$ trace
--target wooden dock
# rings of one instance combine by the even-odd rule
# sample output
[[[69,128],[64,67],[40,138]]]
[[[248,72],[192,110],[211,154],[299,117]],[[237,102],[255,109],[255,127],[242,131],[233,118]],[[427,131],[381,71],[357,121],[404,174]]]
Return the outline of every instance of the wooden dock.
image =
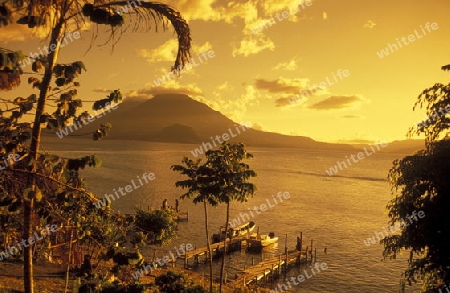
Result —
[[[178,216],[177,220],[180,221],[188,221],[189,219],[189,212],[179,212],[177,214]]]
[[[208,248],[206,245],[205,247],[199,248],[192,251],[187,251],[184,255],[180,255],[180,258],[184,258],[184,266],[186,269],[188,265],[188,261],[191,257],[195,259],[195,263],[198,265],[200,256],[205,255],[205,259],[208,259],[209,255],[208,254]],[[241,248],[242,242],[249,238],[246,234],[242,236],[234,237],[226,240],[227,251],[234,251]],[[212,253],[216,252],[216,254],[224,249],[224,241],[219,242],[210,245]]]
[[[288,251],[287,244],[287,235],[286,233],[285,249],[285,253],[274,257],[268,258],[260,262],[259,264],[251,266],[238,274],[236,279],[230,282],[229,285],[234,288],[239,287],[246,286],[254,282],[256,283],[261,280],[266,280],[270,277],[273,279],[280,276],[282,272],[287,273],[289,266],[295,264],[299,266],[303,263],[308,263],[308,259],[312,263],[316,258],[316,247],[313,251],[313,241],[311,238],[311,244],[305,248],[302,248],[301,243],[303,243],[303,233],[300,231],[300,237],[296,237],[300,242],[300,247],[296,249],[297,250]]]
[[[229,283],[232,287],[240,287],[248,285],[254,282],[256,283],[261,280],[267,280],[268,277],[272,277],[279,276],[282,272],[287,270],[289,265],[295,264],[299,265],[303,262],[308,262],[308,254],[310,254],[310,260],[313,260],[312,254],[312,250],[308,250],[308,247],[307,247],[301,251],[291,251],[284,254],[266,259],[256,265],[249,267],[239,274],[237,278]]]

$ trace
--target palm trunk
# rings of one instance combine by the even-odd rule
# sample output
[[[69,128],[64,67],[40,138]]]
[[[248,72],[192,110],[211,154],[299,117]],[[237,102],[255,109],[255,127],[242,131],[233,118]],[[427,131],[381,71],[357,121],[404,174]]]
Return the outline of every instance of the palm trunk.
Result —
[[[40,116],[44,113],[46,100],[50,83],[52,78],[53,68],[55,64],[60,45],[58,42],[61,36],[62,29],[64,22],[59,21],[56,25],[52,32],[49,45],[56,44],[56,49],[48,54],[48,66],[46,66],[44,76],[42,80],[39,96],[36,109],[35,119],[33,125],[30,149],[30,161],[36,162],[39,148],[41,133],[41,129]],[[30,245],[24,248],[24,285],[25,293],[34,293],[33,270],[33,246]],[[33,223],[34,199],[28,200],[30,201],[24,200],[24,216],[23,239],[28,239],[33,236]],[[31,174],[28,184],[34,191],[36,188],[36,178]],[[36,172],[36,168],[35,164],[31,172]]]
[[[212,257],[212,253],[211,249],[209,233],[208,228],[208,221],[207,204],[205,199],[204,202],[203,200],[204,204],[205,224],[205,229],[206,233],[207,245],[209,256],[209,265],[210,275],[209,292],[212,293],[213,291],[213,276]]]
[[[227,243],[227,236],[229,220],[229,210],[230,204],[228,201],[227,205],[226,216],[225,232],[224,249],[222,259],[220,274],[220,282],[219,291],[222,292],[222,286],[223,282],[225,265],[225,260],[227,251],[226,247],[227,249],[226,241]]]

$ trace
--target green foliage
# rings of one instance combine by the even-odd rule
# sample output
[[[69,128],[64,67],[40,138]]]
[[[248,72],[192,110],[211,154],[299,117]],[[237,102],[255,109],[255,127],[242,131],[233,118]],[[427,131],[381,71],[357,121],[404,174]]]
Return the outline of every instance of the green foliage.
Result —
[[[55,82],[58,87],[68,85],[73,82],[75,78],[79,76],[82,72],[82,70],[86,71],[86,69],[82,61],[77,61],[70,64],[59,64],[55,65],[53,69],[53,73],[56,79]],[[39,68],[47,64],[43,63],[41,58],[40,60],[36,60],[33,64],[37,62],[42,64]]]
[[[117,104],[118,102],[122,100],[122,95],[120,91],[121,90],[114,90],[107,98],[96,101],[93,105],[93,109],[95,110],[99,110],[107,107],[113,104],[113,103]]]
[[[176,187],[180,187],[184,189],[188,189],[188,191],[179,198],[183,199],[188,199],[193,198],[194,205],[195,204],[206,201],[212,206],[216,206],[218,203],[214,195],[210,192],[208,184],[208,178],[206,175],[209,171],[205,164],[201,165],[202,160],[198,159],[194,161],[186,157],[182,158],[182,165],[175,165],[171,166],[171,170],[178,172],[183,175],[186,175],[189,179],[177,181],[175,184]]]
[[[243,143],[231,144],[224,142],[219,148],[218,150],[210,150],[206,152],[207,161],[205,165],[204,174],[209,181],[208,186],[209,192],[215,195],[218,201],[228,204],[232,201],[245,202],[248,200],[248,196],[254,194],[256,190],[254,184],[248,182],[249,178],[257,176],[255,172],[250,169],[249,165],[243,162],[244,159],[249,159],[253,157],[249,152],[248,154]]]
[[[409,266],[405,273],[406,279],[410,282],[414,282],[418,279],[424,280],[425,287],[429,290],[441,282],[450,283],[450,252],[448,248],[450,244],[450,235],[448,215],[448,210],[450,206],[450,183],[448,179],[450,172],[450,165],[441,163],[450,160],[450,140],[443,140],[432,144],[430,150],[425,150],[399,160],[394,161],[394,165],[390,171],[389,178],[394,190],[400,194],[387,205],[391,225],[405,221],[409,225],[402,225],[403,229],[401,235],[394,235],[384,238],[381,242],[384,246],[384,257],[394,257],[404,250],[410,250]],[[410,223],[406,220],[414,211],[421,211],[425,212],[425,218]]]
[[[76,98],[77,92],[74,88],[80,85],[74,80],[86,67],[79,61],[69,64],[56,64],[59,48],[67,28],[81,29],[85,24],[85,16],[89,16],[92,22],[110,24],[111,41],[115,41],[116,32],[121,33],[126,30],[118,29],[124,22],[124,18],[117,12],[117,8],[130,5],[126,1],[110,2],[100,1],[94,5],[82,7],[78,1],[18,0],[5,0],[0,5],[0,27],[9,25],[13,19],[17,19],[17,23],[26,25],[30,28],[44,27],[48,32],[50,53],[33,61],[31,68],[35,73],[42,73],[28,78],[28,83],[40,94],[24,99],[20,97],[14,100],[0,99],[6,109],[0,109],[0,156],[8,156],[8,166],[0,168],[0,214],[8,217],[6,223],[14,222],[19,225],[26,239],[31,236],[35,228],[33,221],[36,214],[43,223],[57,223],[76,227],[79,242],[100,249],[115,239],[122,239],[124,234],[120,224],[111,225],[112,218],[108,207],[94,208],[93,202],[96,198],[85,190],[83,181],[78,172],[85,165],[96,166],[100,163],[94,156],[70,160],[70,168],[68,159],[56,156],[38,154],[41,143],[41,125],[53,130],[59,130],[68,125],[70,120],[81,121],[86,117],[86,112],[77,117],[77,111],[82,105],[82,100]],[[184,65],[188,60],[191,43],[189,27],[179,12],[164,4],[145,2],[134,18],[136,22],[135,30],[142,22],[146,24],[146,29],[154,28],[153,23],[163,22],[164,28],[168,21],[174,26],[178,39],[179,47],[174,66]],[[9,90],[20,84],[22,71],[21,62],[25,55],[0,48],[0,90]],[[24,270],[24,288],[27,293],[34,293],[32,263],[33,247],[25,247]],[[104,124],[94,135],[94,140],[105,136],[112,125]],[[19,123],[19,119],[35,110],[33,122]],[[50,100],[56,103],[55,113],[43,113]],[[107,99],[117,102],[122,98],[119,91],[115,91]],[[169,237],[172,231],[164,231],[161,241]],[[19,157],[19,160],[9,160],[10,155]],[[52,89],[53,79],[57,87]],[[23,213],[19,216],[21,206]]]
[[[173,270],[169,270],[166,274],[156,277],[155,282],[159,289],[159,292],[168,293],[177,293],[181,292],[192,293],[204,293],[209,292],[201,286],[196,284],[195,280],[182,272]]]
[[[182,165],[173,165],[171,169],[187,176],[186,180],[177,181],[175,185],[184,189],[189,189],[186,193],[181,196],[181,199],[192,198],[195,203],[206,201],[211,205],[214,206],[221,202],[229,203],[232,200],[243,202],[247,201],[247,196],[256,192],[256,187],[252,184],[247,182],[249,178],[257,176],[253,170],[241,160],[252,158],[252,155],[246,152],[244,144],[233,144],[223,143],[218,150],[210,150],[205,153],[207,160],[203,165],[201,159],[194,161],[186,157],[182,161]]]
[[[110,283],[112,284],[105,285],[101,291],[101,293],[138,293],[145,292],[143,285],[137,284],[131,284],[127,285],[114,283]]]
[[[109,8],[96,8],[93,4],[87,3],[82,7],[82,12],[85,17],[89,17],[92,22],[99,24],[105,24],[109,25],[113,27],[120,26],[124,24],[124,17],[113,9]]]
[[[408,136],[424,134],[426,139],[426,145],[437,141],[440,139],[450,137],[450,83],[446,85],[437,82],[435,85],[422,91],[422,92],[418,97],[413,109],[425,107],[426,109],[426,115],[430,118],[427,120],[409,129]],[[444,71],[447,67],[443,67]]]
[[[440,68],[444,71],[450,71],[450,64],[448,65],[443,66]]]
[[[23,72],[20,63],[26,56],[20,51],[11,51],[0,47],[0,90],[10,90],[14,87],[20,85],[20,76]],[[2,25],[2,8],[5,6],[0,6],[0,28]]]
[[[171,241],[176,235],[177,217],[176,213],[172,210],[167,209],[161,210],[144,211],[136,207],[135,226],[146,234],[147,232],[147,240],[151,243],[167,243]]]
[[[96,168],[96,167],[100,167],[102,163],[100,159],[97,156],[93,155],[91,156],[86,156],[80,159],[68,159],[67,162],[67,169],[69,170],[73,170],[77,171],[81,168],[82,169],[84,169],[86,165]]]
[[[410,284],[419,280],[423,281],[423,290],[437,289],[444,284],[450,283],[450,236],[448,212],[450,205],[450,180],[449,182],[450,167],[447,163],[450,159],[449,119],[447,113],[440,116],[433,120],[429,120],[423,127],[416,128],[416,134],[424,133],[426,137],[426,149],[393,162],[393,166],[389,172],[388,178],[392,186],[392,190],[395,196],[387,205],[391,226],[400,223],[402,230],[400,234],[388,236],[380,241],[384,246],[383,257],[394,258],[404,250],[409,251],[410,255],[405,273],[405,278]],[[450,85],[437,84],[431,88],[424,90],[418,98],[416,106],[426,104],[427,114],[431,115],[437,111],[450,105]],[[413,211],[425,213],[425,217],[411,221],[408,220]],[[409,134],[414,133],[414,129],[410,129]]]
[[[8,25],[11,21],[11,12],[7,6],[5,4],[7,3],[2,3],[4,4],[0,5],[0,27],[1,27]]]
[[[144,285],[134,283],[129,283],[125,282],[120,279],[116,279],[113,281],[110,280],[108,275],[96,275],[95,278],[91,278],[84,280],[82,280],[82,284],[79,288],[77,292],[80,293],[116,293],[136,293],[147,292],[144,287]],[[130,267],[130,270],[125,270],[129,275],[133,271]]]
[[[254,194],[256,190],[254,184],[248,182],[249,179],[257,174],[242,160],[252,158],[251,154],[247,152],[243,143],[231,144],[225,142],[216,150],[210,150],[205,153],[207,159],[205,163],[201,165],[201,160],[194,161],[185,157],[182,159],[182,165],[175,165],[171,166],[172,170],[187,176],[188,178],[184,180],[176,181],[175,186],[189,190],[181,196],[182,199],[193,198],[193,203],[203,202],[205,205],[205,223],[206,237],[209,238],[208,234],[206,203],[215,206],[221,203],[227,204],[227,217],[225,225],[228,228],[229,206],[231,201],[246,202],[249,196]],[[222,260],[221,280],[223,276],[225,253]],[[210,266],[210,273],[212,276],[212,269]],[[209,239],[207,240],[209,247]],[[210,288],[213,286],[211,282]]]

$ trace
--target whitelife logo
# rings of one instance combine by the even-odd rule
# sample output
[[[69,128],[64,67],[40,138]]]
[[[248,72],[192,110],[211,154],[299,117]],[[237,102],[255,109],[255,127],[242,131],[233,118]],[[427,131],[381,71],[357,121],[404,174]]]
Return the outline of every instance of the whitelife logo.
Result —
[[[291,197],[289,193],[290,192],[278,192],[277,195],[278,201],[275,196],[276,195],[272,195],[273,205],[269,199],[266,199],[267,205],[264,203],[259,206],[259,210],[257,206],[254,206],[253,210],[250,208],[248,208],[249,212],[241,212],[238,217],[229,222],[229,225],[233,228],[234,228],[248,221],[250,221],[250,219],[255,217],[255,215],[253,211],[258,215],[268,210],[268,208],[270,209],[278,205],[278,204],[283,202],[283,198],[286,200],[290,198]]]
[[[30,52],[28,58],[21,61],[19,63],[22,68],[28,65],[29,65],[36,60],[37,60],[48,55],[56,50],[57,44],[52,44],[49,46],[44,46],[42,51],[40,47],[38,47],[38,49],[39,53],[34,53]],[[70,32],[64,35],[61,39],[57,40],[57,43],[60,43],[60,48],[62,48],[68,44],[68,43],[81,38],[80,32],[76,31],[72,33]]]
[[[83,126],[93,122],[106,114],[111,112],[111,110],[114,110],[118,108],[117,104],[113,106],[108,101],[105,105],[105,107],[101,109],[101,113],[99,115],[94,109],[94,116],[84,117],[82,117],[74,123],[65,127],[56,133],[56,134],[60,139],[66,136],[67,136],[75,130],[81,129]]]
[[[327,263],[323,262],[323,263],[316,262],[313,266],[309,266],[311,275],[310,274],[309,275],[307,270],[302,271],[305,274],[300,274],[296,277],[292,276],[286,283],[282,284],[277,284],[277,287],[269,291],[269,293],[288,292],[292,289],[292,285],[296,285],[295,286],[299,285],[306,280],[307,280],[328,269],[328,267]]]
[[[326,77],[325,81],[321,82],[318,84],[314,84],[307,90],[300,90],[298,94],[293,97],[294,98],[289,99],[289,104],[293,105],[298,102],[300,102],[303,98],[307,98],[319,91],[327,88],[327,85],[331,86],[338,82],[343,80],[345,78],[350,76],[350,74],[349,70],[345,69],[346,70],[339,69],[336,73],[332,72],[332,77],[333,81],[331,80],[330,80],[329,76]]]
[[[177,256],[176,257],[172,251],[169,251],[169,255],[167,255],[161,258],[157,258],[151,263],[146,265],[142,265],[140,270],[135,271],[132,275],[135,280],[138,280],[139,278],[144,276],[151,272],[159,266],[163,266],[171,261],[171,259],[174,263],[178,257],[184,256],[187,252],[195,250],[192,244],[188,243],[189,244],[181,244],[179,250],[176,246],[174,247],[176,251]]]
[[[310,0],[306,0],[302,1],[298,1],[301,3],[299,3],[292,8],[289,8],[289,11],[285,10],[280,13],[280,12],[276,13],[275,17],[272,14],[270,19],[260,20],[260,25],[253,28],[251,30],[255,35],[262,32],[263,30],[276,24],[278,22],[274,19],[277,18],[279,22],[283,21],[284,19],[288,19],[293,15],[297,14],[301,9],[305,9],[313,4],[314,3]]]
[[[425,212],[421,210],[418,213],[415,209],[410,216],[408,213],[405,218],[410,222],[408,223],[404,220],[406,219],[400,219],[401,225],[399,222],[397,226],[397,227],[391,225],[387,227],[388,231],[387,232],[386,227],[382,227],[385,233],[384,235],[383,232],[376,232],[374,233],[375,235],[363,241],[366,246],[369,246],[378,243],[376,242],[375,237],[377,238],[378,242],[381,240],[389,236],[389,232],[392,233],[392,234],[396,232],[401,230],[414,222],[413,220],[418,221],[419,217],[421,219],[425,217]]]
[[[439,119],[443,117],[447,114],[450,113],[450,105],[449,105],[444,108],[440,108],[439,110],[435,110],[433,114],[428,116],[427,118],[429,119],[425,120],[424,120],[416,124],[419,129],[421,129],[435,122]]]
[[[176,76],[180,76],[183,73],[190,70],[194,67],[196,67],[205,62],[215,57],[215,53],[212,49],[208,51],[203,51],[201,55],[197,54],[197,58],[199,62],[198,64],[195,59],[191,58],[188,63],[186,63],[184,67],[181,65],[169,72],[167,72],[162,76],[153,81],[153,82],[156,86],[160,86],[171,80],[176,78]]]
[[[380,150],[380,146],[384,148],[388,145],[386,142],[379,142],[381,143],[377,143],[369,148],[373,151],[372,152],[368,151],[366,147],[364,147],[364,153],[362,152],[358,152],[356,156],[352,154],[349,159],[347,155],[346,157],[345,155],[346,161],[345,163],[345,161],[339,162],[341,161],[337,161],[337,165],[334,166],[325,171],[329,176],[333,176],[333,175],[338,173],[339,169],[343,171],[343,167],[347,168],[352,165],[352,162],[356,163],[362,160],[368,156],[372,155],[375,151],[374,146],[378,151]],[[347,161],[348,165],[346,163]]]
[[[380,51],[376,54],[380,57],[378,58],[383,58],[386,56],[390,55],[390,53],[393,53],[404,47],[403,46],[402,43],[406,46],[415,41],[422,38],[427,35],[427,32],[430,33],[435,30],[439,29],[438,23],[434,22],[430,24],[428,21],[425,25],[425,30],[421,25],[420,27],[422,34],[422,36],[416,29],[412,35],[411,33],[408,37],[402,36],[401,41],[397,38],[396,37],[397,44],[393,44],[389,43],[387,47]]]
[[[95,203],[94,202],[94,206],[98,209],[101,207],[105,207],[108,203],[110,203],[115,200],[120,198],[120,196],[121,195],[124,196],[128,193],[130,193],[134,190],[139,188],[145,184],[141,181],[143,180],[144,180],[146,184],[150,181],[154,180],[155,178],[155,174],[153,173],[144,173],[142,176],[142,180],[140,176],[137,176],[138,182],[139,180],[140,185],[136,185],[135,181],[134,180],[136,179],[131,180],[132,185],[126,185],[125,188],[119,187],[117,192],[115,188],[113,191],[116,196],[115,198],[113,194],[105,194],[105,197]],[[120,194],[120,195],[119,196],[118,191]]]
[[[53,224],[50,226],[51,225],[46,225],[44,230],[40,231],[40,235],[39,235],[36,230],[33,235],[27,239],[22,239],[20,243],[17,239],[16,241],[16,245],[10,246],[4,251],[0,252],[0,261],[18,253],[19,251],[23,250],[24,246],[26,248],[44,239],[52,233],[56,233],[58,229],[57,225]]]
[[[13,166],[14,164],[14,162],[16,162],[20,161],[20,155],[18,154],[8,154],[7,158],[6,155],[4,156],[2,161],[0,163],[0,171],[5,169],[10,166]],[[1,165],[3,164],[4,166]]]
[[[191,152],[194,157],[196,157],[205,153],[209,150],[213,149],[212,143],[215,147],[230,139],[237,136],[237,135],[242,133],[239,129],[240,127],[243,133],[244,132],[248,129],[252,127],[252,123],[250,122],[245,122],[247,123],[242,123],[238,125],[234,124],[237,134],[233,133],[233,132],[230,127],[227,132],[223,133],[220,137],[218,134],[215,138],[211,137],[210,136],[212,144],[208,142],[204,142],[199,146],[201,147],[195,149]],[[223,141],[220,141],[222,137]],[[217,140],[218,144],[215,144]]]

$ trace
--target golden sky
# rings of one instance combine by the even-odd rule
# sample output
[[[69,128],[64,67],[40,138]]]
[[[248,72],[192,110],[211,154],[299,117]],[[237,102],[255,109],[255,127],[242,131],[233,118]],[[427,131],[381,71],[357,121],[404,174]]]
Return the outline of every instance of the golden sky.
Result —
[[[448,83],[450,73],[441,71],[440,67],[450,63],[450,2],[446,0],[425,1],[421,0],[314,0],[309,2],[277,0],[261,1],[170,0],[162,1],[178,9],[189,22],[193,41],[193,66],[188,67],[180,78],[174,78],[158,86],[155,82],[167,73],[175,58],[177,42],[172,28],[165,32],[126,32],[112,50],[111,45],[101,46],[106,39],[100,37],[86,54],[92,39],[89,30],[81,33],[82,38],[72,42],[61,49],[59,62],[83,61],[88,69],[79,79],[81,83],[80,98],[91,100],[102,98],[109,91],[119,88],[125,95],[150,97],[154,94],[170,92],[185,93],[236,121],[251,121],[257,129],[285,134],[308,136],[316,140],[332,142],[359,142],[390,141],[404,138],[409,127],[425,118],[425,111],[412,111],[413,104],[421,91],[437,82]],[[0,46],[29,53],[36,52],[46,44],[46,40],[31,36],[25,26],[15,25],[0,29]],[[25,85],[19,88],[20,96],[29,94],[29,87]],[[292,104],[288,101],[297,95],[298,99]]]

